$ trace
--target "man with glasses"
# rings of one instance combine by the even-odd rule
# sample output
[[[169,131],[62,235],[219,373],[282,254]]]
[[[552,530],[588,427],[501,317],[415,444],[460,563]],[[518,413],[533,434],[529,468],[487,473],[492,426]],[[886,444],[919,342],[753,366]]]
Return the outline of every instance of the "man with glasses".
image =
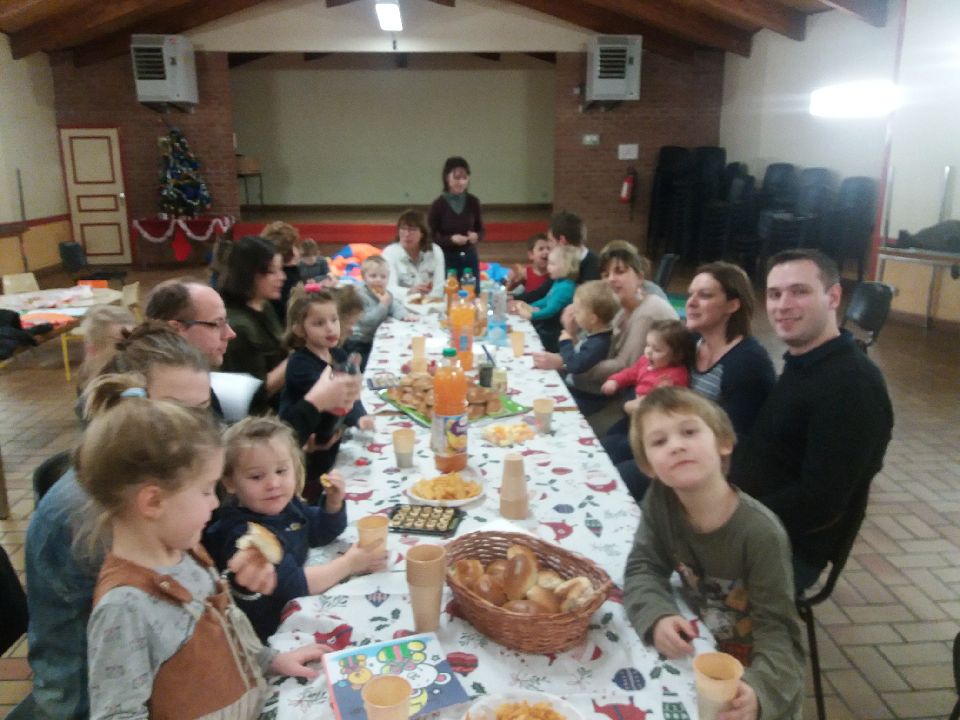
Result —
[[[228,344],[236,335],[228,323],[225,306],[218,292],[207,285],[194,281],[174,279],[159,283],[149,295],[146,303],[145,314],[147,318],[168,322],[175,330],[206,357],[212,370],[220,367]]]

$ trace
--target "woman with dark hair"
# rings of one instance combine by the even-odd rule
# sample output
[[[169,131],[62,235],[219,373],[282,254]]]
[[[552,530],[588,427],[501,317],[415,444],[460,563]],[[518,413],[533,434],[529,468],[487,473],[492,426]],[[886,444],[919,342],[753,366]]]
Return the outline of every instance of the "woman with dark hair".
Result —
[[[576,385],[570,390],[584,414],[590,416],[610,408],[610,418],[605,411],[602,417],[590,417],[591,423],[598,429],[603,430],[622,415],[623,399],[611,399],[601,394],[600,388],[610,375],[633,365],[639,358],[645,346],[647,331],[653,323],[659,320],[677,319],[677,313],[665,299],[644,290],[644,276],[645,262],[633,245],[621,240],[609,242],[600,253],[601,277],[611,286],[622,308],[613,321],[613,337],[608,358],[598,363],[587,371],[576,376]],[[534,353],[534,366],[543,369],[563,370],[563,359],[558,353]],[[580,331],[569,307],[561,319],[566,337],[576,338]]]
[[[266,399],[274,396],[283,386],[287,354],[282,342],[284,330],[270,301],[280,299],[285,279],[282,264],[282,258],[271,241],[263,237],[247,236],[237,241],[230,255],[225,275],[221,284],[221,291],[227,310],[228,322],[237,335],[229,343],[221,368],[223,372],[247,373],[265,383],[257,407],[250,410],[260,410]]]
[[[431,205],[428,215],[428,223],[434,242],[443,250],[446,270],[456,269],[459,280],[467,268],[471,270],[479,287],[479,261],[476,246],[483,238],[484,232],[479,199],[467,191],[470,179],[470,166],[464,158],[456,156],[447,159],[443,166],[442,175],[444,191]]]
[[[690,368],[690,388],[717,403],[730,417],[739,443],[750,433],[757,416],[776,380],[774,367],[766,350],[750,333],[755,304],[755,298],[749,278],[741,267],[725,262],[713,262],[699,267],[689,286],[686,307],[686,326],[697,335],[696,355]],[[650,479],[641,472],[632,456],[626,435],[607,435],[602,443],[631,493],[640,502]]]
[[[382,256],[389,266],[388,290],[392,295],[402,302],[413,296],[431,297],[439,299],[443,297],[444,269],[444,258],[440,247],[431,242],[429,230],[422,212],[410,209],[402,213],[397,222],[395,241],[384,249]]]

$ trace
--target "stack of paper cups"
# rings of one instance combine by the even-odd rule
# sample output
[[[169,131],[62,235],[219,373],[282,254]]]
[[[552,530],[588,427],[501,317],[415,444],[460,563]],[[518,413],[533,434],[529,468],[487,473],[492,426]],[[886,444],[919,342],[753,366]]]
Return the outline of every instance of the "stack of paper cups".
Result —
[[[446,552],[444,547],[438,545],[418,544],[408,551],[406,557],[406,575],[414,618],[415,628],[418,633],[436,631],[439,626],[440,608],[446,570]]]
[[[503,474],[500,492],[500,512],[502,517],[510,519],[526,519],[529,514],[529,500],[523,458],[519,453],[511,453],[504,456]]]

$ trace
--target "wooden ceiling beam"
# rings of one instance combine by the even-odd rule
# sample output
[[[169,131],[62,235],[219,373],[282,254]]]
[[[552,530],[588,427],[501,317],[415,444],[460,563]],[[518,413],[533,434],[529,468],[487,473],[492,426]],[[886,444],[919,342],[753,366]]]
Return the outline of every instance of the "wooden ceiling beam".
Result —
[[[128,27],[122,31],[102,37],[74,49],[73,53],[74,65],[80,67],[129,53],[130,35],[139,33],[178,34],[256,5],[265,0],[219,0],[215,2],[194,3],[189,14],[179,10],[166,12]]]
[[[45,22],[55,16],[61,15],[78,7],[92,4],[91,0],[0,0],[0,31],[10,35],[33,25]]]
[[[877,27],[885,27],[887,18],[887,0],[820,0],[825,4],[835,9],[855,15],[871,25]]]
[[[537,60],[551,64],[556,64],[556,52],[528,52],[524,54]]]
[[[750,53],[752,34],[706,16],[699,12],[658,0],[647,2],[639,2],[635,0],[585,0],[586,4],[647,24],[660,30],[695,44],[735,53],[747,57]]]
[[[41,50],[48,52],[84,44],[101,36],[117,32],[130,25],[178,8],[181,12],[184,6],[190,4],[190,0],[111,0],[111,2],[98,2],[88,7],[78,8],[67,14],[60,15],[16,33],[10,37],[11,53],[15,60]]]
[[[806,15],[792,8],[767,0],[674,0],[690,8],[695,8],[704,14],[719,18],[748,30],[752,31],[758,26],[765,28],[794,40],[803,41],[805,37]]]
[[[310,62],[321,59],[325,57],[331,53],[324,52],[303,52],[303,62]]]
[[[645,23],[578,2],[567,2],[567,0],[508,0],[514,3],[556,18],[574,25],[604,34],[627,34],[643,36],[643,49],[682,62],[691,62],[696,51],[696,46],[665,33]]]
[[[270,52],[230,52],[228,55],[228,68],[232,69],[264,58],[274,54]]]
[[[501,62],[501,53],[495,52],[491,53],[489,52],[479,52],[477,53],[472,53],[477,57],[486,60],[496,62]]]

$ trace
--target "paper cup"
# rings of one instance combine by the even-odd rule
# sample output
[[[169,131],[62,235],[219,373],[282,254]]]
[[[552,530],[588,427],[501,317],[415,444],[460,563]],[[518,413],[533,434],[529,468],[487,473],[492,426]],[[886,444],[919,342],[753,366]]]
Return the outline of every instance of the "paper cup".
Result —
[[[393,444],[396,456],[397,468],[409,468],[413,467],[413,457],[415,442],[415,431],[410,428],[396,429],[392,434]]]
[[[426,336],[416,336],[411,339],[411,346],[413,358],[424,358],[426,351]]]
[[[724,710],[736,695],[738,683],[743,673],[743,665],[734,657],[726,653],[718,652],[711,652],[698,655],[693,660],[699,715],[702,720],[713,720],[720,711]]]
[[[512,331],[509,335],[511,345],[514,357],[517,358],[523,356],[525,343],[525,333],[522,331]]]
[[[538,398],[533,401],[533,408],[537,427],[541,433],[548,433],[552,432],[552,416],[555,403],[552,398]]]
[[[412,691],[412,686],[405,678],[395,675],[379,675],[372,678],[364,685],[361,693],[367,720],[407,720],[410,715],[410,698]]]
[[[385,551],[388,532],[389,518],[383,515],[370,515],[357,520],[358,538],[359,545],[364,548],[374,547],[377,543],[381,543]]]
[[[407,554],[406,574],[416,632],[429,632],[438,630],[442,597],[446,568],[446,550],[440,545],[418,544],[410,549]]]
[[[504,457],[503,475],[500,491],[500,513],[502,517],[509,519],[525,519],[529,514],[529,498],[522,454],[516,453],[510,453]]]

